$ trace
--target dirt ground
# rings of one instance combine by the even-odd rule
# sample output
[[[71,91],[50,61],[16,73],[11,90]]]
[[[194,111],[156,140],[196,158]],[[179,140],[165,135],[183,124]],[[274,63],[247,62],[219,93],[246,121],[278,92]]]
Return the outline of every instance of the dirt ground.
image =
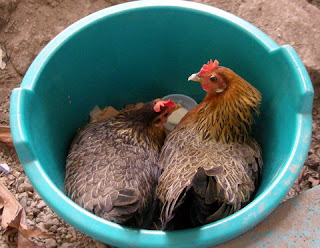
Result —
[[[286,199],[294,196],[306,190],[319,184],[320,162],[320,18],[320,0],[233,0],[229,1],[221,0],[196,0],[199,2],[214,6],[230,12],[250,22],[262,30],[280,45],[289,44],[295,48],[307,68],[313,83],[315,91],[315,98],[313,110],[313,126],[312,141],[308,157],[300,177],[289,193]],[[49,41],[69,25],[95,11],[127,1],[107,0],[0,0],[0,47],[3,52],[3,58],[0,57],[0,124],[9,124],[9,100],[12,89],[19,86],[26,71],[34,58]],[[56,234],[54,238],[37,239],[38,246],[51,248],[56,247],[100,247],[100,244],[80,233],[65,223],[47,207],[34,190],[26,177],[13,149],[0,144],[0,163],[7,163],[11,169],[10,174],[6,175],[0,173],[0,181],[14,194],[26,211],[29,225],[36,226]],[[14,247],[12,240],[7,241],[5,237],[0,237],[0,248]]]

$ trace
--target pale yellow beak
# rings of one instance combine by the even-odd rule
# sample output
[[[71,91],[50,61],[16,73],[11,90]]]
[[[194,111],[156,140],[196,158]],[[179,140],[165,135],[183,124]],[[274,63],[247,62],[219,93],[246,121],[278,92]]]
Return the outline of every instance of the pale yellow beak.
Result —
[[[176,109],[182,108],[182,105],[180,104],[175,104],[175,108],[174,106],[173,111],[178,110]]]
[[[193,81],[200,82],[200,79],[197,73],[195,73],[191,75],[188,79],[188,81]]]

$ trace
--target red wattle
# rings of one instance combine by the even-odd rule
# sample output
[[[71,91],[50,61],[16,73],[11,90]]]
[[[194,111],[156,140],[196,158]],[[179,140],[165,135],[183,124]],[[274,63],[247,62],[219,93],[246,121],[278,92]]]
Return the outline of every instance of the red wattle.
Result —
[[[203,84],[201,84],[202,87],[204,91],[208,92],[210,89],[207,85]]]

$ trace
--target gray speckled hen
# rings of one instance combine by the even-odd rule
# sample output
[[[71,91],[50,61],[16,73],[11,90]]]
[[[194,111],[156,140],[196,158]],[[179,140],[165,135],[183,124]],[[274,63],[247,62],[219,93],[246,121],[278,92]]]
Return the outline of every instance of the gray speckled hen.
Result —
[[[177,106],[170,100],[166,101],[157,99],[144,105],[141,109],[125,111],[114,117],[87,125],[84,129],[79,132],[72,144],[67,158],[65,184],[67,194],[71,199],[84,208],[105,219],[132,227],[143,228],[148,228],[151,222],[156,200],[155,189],[159,174],[158,165],[158,157],[165,138],[163,125]]]

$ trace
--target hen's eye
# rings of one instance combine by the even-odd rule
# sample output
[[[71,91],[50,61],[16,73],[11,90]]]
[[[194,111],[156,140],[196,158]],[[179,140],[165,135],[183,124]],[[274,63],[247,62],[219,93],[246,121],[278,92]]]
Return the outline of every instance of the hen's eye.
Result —
[[[157,119],[153,122],[156,124],[160,123],[161,120],[159,119]]]
[[[168,113],[166,113],[162,116],[167,117],[168,115]]]
[[[216,75],[212,75],[210,78],[210,79],[212,82],[216,82],[218,78],[217,77]]]

